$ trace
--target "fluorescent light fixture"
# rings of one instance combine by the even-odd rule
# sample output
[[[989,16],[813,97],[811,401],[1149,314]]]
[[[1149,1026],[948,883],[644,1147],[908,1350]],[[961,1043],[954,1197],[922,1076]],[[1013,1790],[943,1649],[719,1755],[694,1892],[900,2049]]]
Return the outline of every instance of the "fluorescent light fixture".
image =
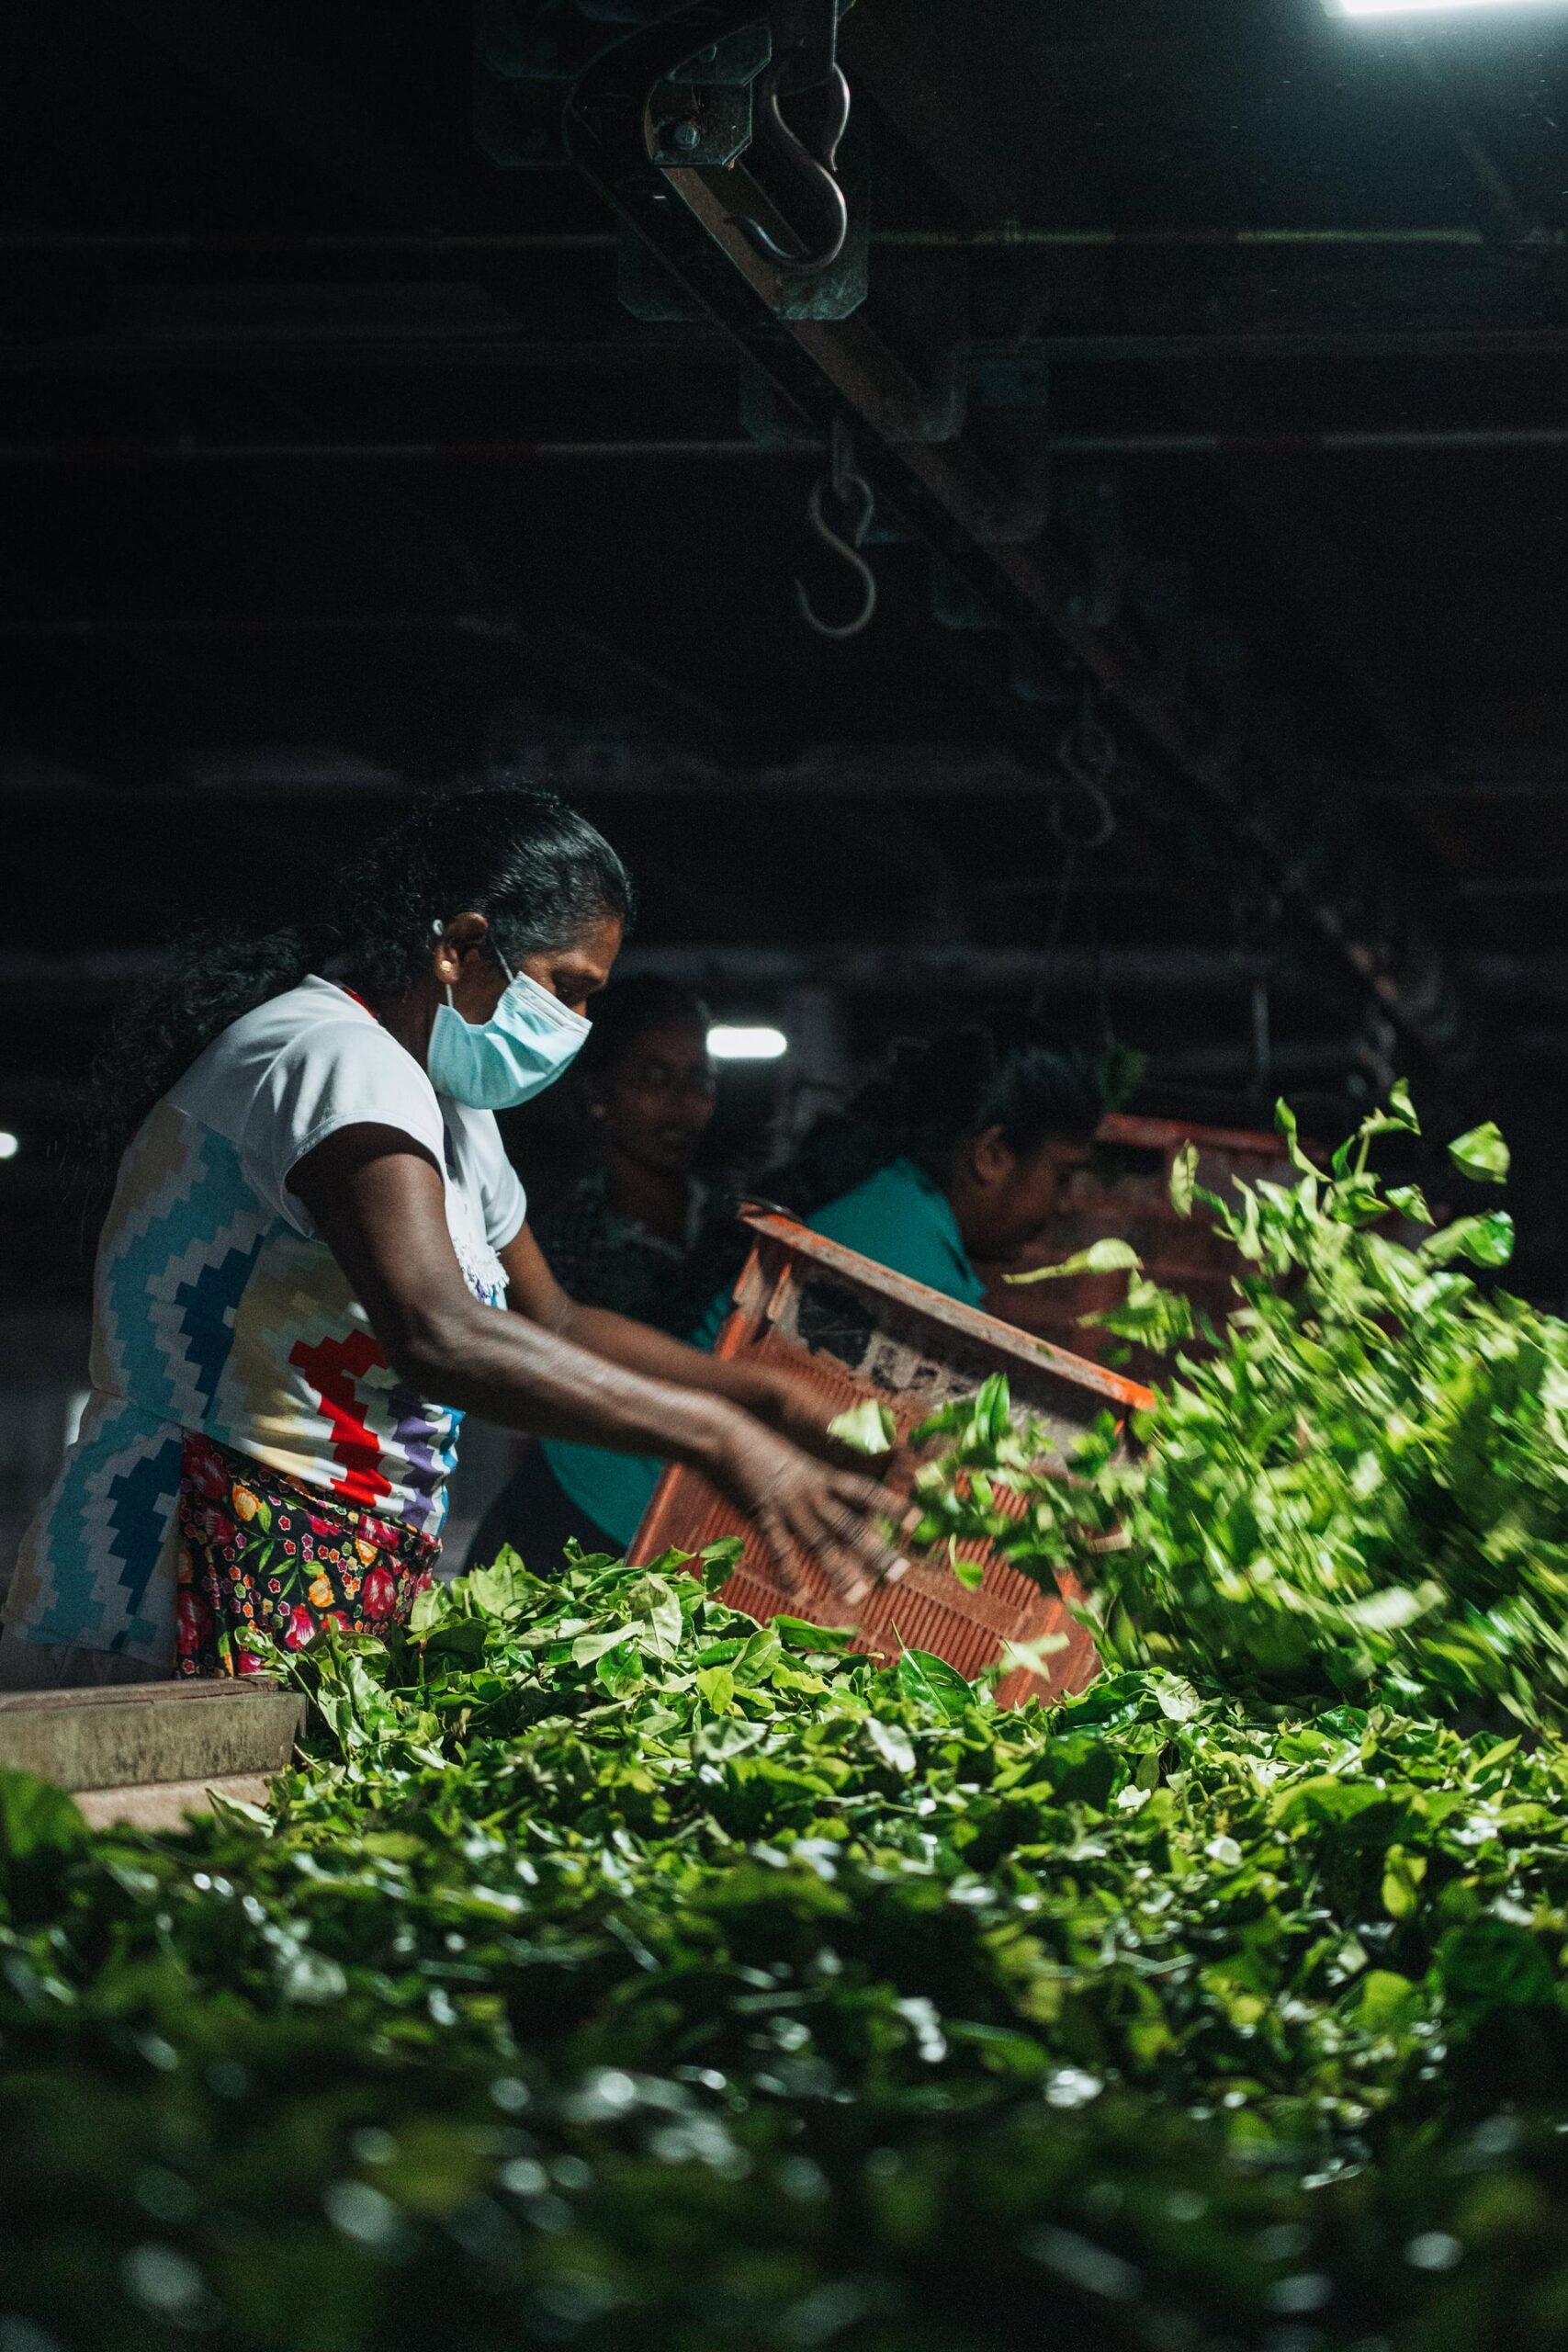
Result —
[[[1510,8],[1561,5],[1561,0],[1324,0],[1330,15],[1349,18],[1364,19],[1469,13],[1497,12]]]
[[[16,1134],[10,1131],[0,1129],[0,1161],[9,1160],[17,1157],[20,1149],[20,1139]]]
[[[716,1024],[707,1034],[708,1051],[716,1059],[723,1061],[770,1061],[781,1057],[788,1050],[788,1040],[783,1032],[772,1026]]]

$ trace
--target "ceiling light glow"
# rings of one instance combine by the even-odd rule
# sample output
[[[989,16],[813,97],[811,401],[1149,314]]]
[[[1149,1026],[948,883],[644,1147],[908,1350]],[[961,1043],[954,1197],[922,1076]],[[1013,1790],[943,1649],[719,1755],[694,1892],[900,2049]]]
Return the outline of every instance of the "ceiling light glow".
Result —
[[[707,1039],[708,1050],[715,1058],[723,1061],[768,1061],[777,1059],[788,1050],[788,1040],[783,1032],[773,1026],[718,1024],[709,1029]]]
[[[0,1161],[9,1160],[17,1157],[20,1148],[20,1139],[16,1134],[10,1131],[0,1129]]]
[[[1329,13],[1337,17],[1359,19],[1461,14],[1562,5],[1562,0],[1325,0]]]

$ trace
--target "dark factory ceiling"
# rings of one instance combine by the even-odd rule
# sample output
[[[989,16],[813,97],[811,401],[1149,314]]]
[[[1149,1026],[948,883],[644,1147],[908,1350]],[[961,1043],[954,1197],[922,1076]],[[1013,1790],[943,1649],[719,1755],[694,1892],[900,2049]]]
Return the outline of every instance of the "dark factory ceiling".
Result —
[[[1318,0],[857,0],[840,35],[854,104],[840,156],[852,221],[843,318],[779,318],[651,167],[637,195],[596,170],[628,91],[597,51],[673,12],[633,0],[498,0],[375,11],[288,1],[107,0],[85,13],[13,9],[0,40],[6,699],[0,757],[11,888],[0,1121],[30,1147],[0,1169],[4,1238],[49,1231],[70,1078],[152,943],[192,914],[282,915],[359,821],[410,791],[494,771],[559,779],[632,853],[647,889],[642,950],[761,1002],[796,971],[840,977],[862,1037],[1046,988],[1064,1031],[1116,1034],[1150,1053],[1149,1101],[1255,1118],[1282,1083],[1333,1122],[1355,1091],[1406,1068],[1436,1108],[1495,1113],[1520,1147],[1521,1283],[1559,1296],[1568,1280],[1560,1094],[1568,1064],[1568,685],[1563,663],[1568,537],[1568,13],[1542,4],[1389,25],[1346,22]],[[797,577],[825,614],[852,611],[858,582],[807,526],[834,414],[874,490],[875,617],[852,639],[815,635],[796,611]],[[741,166],[790,220],[795,197],[753,151]]]

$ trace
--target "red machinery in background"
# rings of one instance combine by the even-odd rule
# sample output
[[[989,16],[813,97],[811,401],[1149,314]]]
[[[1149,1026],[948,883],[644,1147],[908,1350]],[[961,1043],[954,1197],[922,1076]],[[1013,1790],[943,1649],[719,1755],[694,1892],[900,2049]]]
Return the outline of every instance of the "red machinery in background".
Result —
[[[1236,1302],[1231,1280],[1241,1265],[1235,1251],[1203,1216],[1181,1218],[1169,1201],[1170,1169],[1177,1153],[1190,1142],[1198,1150],[1198,1182],[1220,1196],[1230,1197],[1233,1178],[1294,1182],[1289,1157],[1277,1135],[1112,1113],[1101,1121],[1096,1140],[1115,1172],[1084,1172],[1073,1180],[1059,1208],[1023,1256],[1005,1267],[985,1266],[987,1311],[1033,1334],[1098,1361],[1114,1349],[1118,1362],[1145,1377],[1159,1377],[1158,1362],[1079,1319],[1122,1300],[1125,1278],[1120,1274],[1078,1276],[1020,1287],[1008,1284],[1006,1275],[1062,1262],[1105,1236],[1124,1239],[1136,1250],[1150,1279],[1182,1295],[1220,1327]]]

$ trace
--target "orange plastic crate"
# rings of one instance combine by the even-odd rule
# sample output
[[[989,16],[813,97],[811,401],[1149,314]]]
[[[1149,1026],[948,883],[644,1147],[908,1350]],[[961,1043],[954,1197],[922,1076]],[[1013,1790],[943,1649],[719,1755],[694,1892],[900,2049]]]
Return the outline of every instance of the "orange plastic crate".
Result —
[[[1016,1410],[1038,1417],[1061,1444],[1111,1408],[1120,1419],[1150,1401],[1148,1392],[1131,1381],[886,1270],[780,1214],[751,1212],[745,1218],[756,1238],[716,1351],[726,1360],[758,1358],[786,1368],[818,1392],[834,1415],[868,1397],[886,1403],[903,1436],[949,1399],[974,1393],[991,1374],[1005,1373]],[[799,1590],[786,1592],[767,1551],[738,1513],[695,1471],[673,1464],[663,1475],[633,1546],[632,1556],[643,1563],[671,1548],[692,1552],[722,1536],[741,1535],[747,1547],[721,1598],[762,1623],[783,1611],[833,1626],[855,1625],[855,1647],[891,1659],[904,1647],[930,1650],[970,1677],[999,1659],[1003,1642],[1066,1636],[1044,1679],[1017,1668],[998,1686],[1002,1704],[1080,1690],[1098,1669],[1092,1641],[1060,1600],[979,1547],[963,1547],[987,1567],[983,1586],[967,1591],[939,1559],[917,1560],[898,1583],[882,1586],[852,1609],[811,1561],[801,1561]]]

